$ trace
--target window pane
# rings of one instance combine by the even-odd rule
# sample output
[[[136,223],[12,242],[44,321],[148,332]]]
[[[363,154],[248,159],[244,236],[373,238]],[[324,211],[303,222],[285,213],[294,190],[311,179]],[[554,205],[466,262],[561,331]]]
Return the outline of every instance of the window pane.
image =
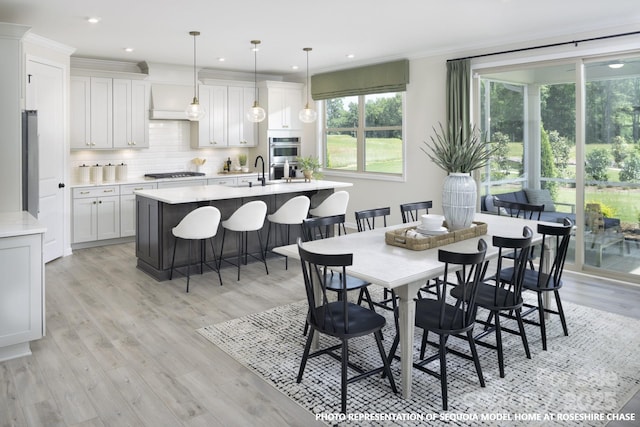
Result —
[[[383,130],[371,131],[365,131],[365,172],[373,172],[399,174],[403,173],[402,138],[402,134],[401,130]]]
[[[357,170],[357,131],[331,131],[327,134],[326,157],[325,165],[327,168],[354,171]]]
[[[355,96],[332,99],[326,101],[326,106],[327,128],[353,128],[358,127],[359,122],[358,117],[358,97]]]
[[[402,126],[402,97],[401,93],[388,93],[384,94],[365,95],[365,126],[369,128],[374,127]]]

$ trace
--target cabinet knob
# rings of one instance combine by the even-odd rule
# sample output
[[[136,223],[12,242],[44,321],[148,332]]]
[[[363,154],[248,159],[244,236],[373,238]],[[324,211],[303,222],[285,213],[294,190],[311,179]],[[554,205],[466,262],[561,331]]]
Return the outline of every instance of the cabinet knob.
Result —
[[[91,146],[91,142],[86,142],[85,145],[87,146]]]
[[[59,183],[58,186],[58,188],[65,188],[65,184],[63,183]]]
[[[98,203],[95,201],[93,201],[92,204],[94,204],[94,205]]]
[[[101,200],[97,203],[102,204],[102,201]]]

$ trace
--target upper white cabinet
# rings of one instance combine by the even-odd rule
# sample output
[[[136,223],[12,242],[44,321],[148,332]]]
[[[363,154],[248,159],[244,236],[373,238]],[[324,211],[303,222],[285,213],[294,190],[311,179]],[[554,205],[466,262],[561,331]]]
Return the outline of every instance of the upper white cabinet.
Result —
[[[205,117],[197,122],[191,122],[191,146],[195,148],[242,147],[251,147],[256,145],[256,124],[246,121],[245,112],[253,104],[253,87],[231,84],[199,85],[199,101],[206,111]]]
[[[148,84],[144,81],[103,77],[72,76],[70,86],[70,97],[71,149],[80,149],[145,148],[149,146],[148,137],[148,116],[150,92]]]
[[[260,100],[267,112],[267,125],[269,130],[297,130],[302,129],[302,123],[298,117],[299,111],[303,108],[302,97],[303,93],[301,84],[295,83],[266,81],[261,84],[261,95]]]

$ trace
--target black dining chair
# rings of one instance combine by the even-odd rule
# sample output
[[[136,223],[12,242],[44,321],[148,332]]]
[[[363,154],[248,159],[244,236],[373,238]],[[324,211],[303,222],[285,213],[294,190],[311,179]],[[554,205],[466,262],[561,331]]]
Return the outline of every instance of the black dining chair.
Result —
[[[554,314],[560,317],[564,335],[568,337],[568,329],[560,297],[559,290],[563,286],[562,277],[573,224],[569,218],[565,218],[562,225],[558,226],[538,224],[537,232],[542,235],[541,252],[537,270],[526,269],[523,279],[523,290],[529,290],[537,293],[537,305],[526,303],[522,304],[529,310],[522,313],[523,321],[528,324],[532,324],[540,327],[541,333],[543,350],[547,350],[547,342],[545,318],[545,313]],[[543,305],[543,295],[549,292],[553,292],[557,309],[553,310]],[[514,274],[511,267],[500,271],[500,280],[510,284]],[[524,318],[537,310],[539,318],[537,322]],[[548,256],[550,244],[554,251],[553,257]]]
[[[519,202],[498,200],[497,197],[494,201],[494,206],[498,208],[498,215],[506,214],[510,216],[539,221],[545,206],[544,204],[540,205]]]
[[[300,256],[306,294],[309,307],[307,322],[310,326],[296,382],[301,383],[307,362],[311,358],[326,354],[341,362],[341,412],[346,414],[347,404],[347,383],[363,379],[383,372],[388,379],[393,392],[398,393],[382,343],[381,331],[387,321],[383,316],[361,306],[350,302],[345,298],[337,301],[329,302],[326,284],[332,282],[328,277],[332,270],[342,270],[339,275],[342,292],[347,293],[346,267],[352,264],[353,254],[321,254],[305,250],[299,237],[297,243]],[[382,366],[367,371],[349,361],[349,340],[373,334],[382,362]],[[311,353],[311,345],[316,332],[337,338],[341,343]],[[348,368],[355,370],[357,374],[348,378]],[[319,287],[321,298],[316,298],[315,287]],[[339,354],[334,353],[341,349]]]
[[[448,410],[447,364],[446,359],[447,352],[473,361],[481,386],[486,387],[473,335],[476,313],[476,295],[478,286],[486,271],[485,257],[487,246],[485,240],[479,239],[476,253],[460,253],[443,250],[438,250],[438,260],[444,264],[444,272],[442,277],[435,280],[440,284],[442,291],[438,299],[416,299],[415,326],[424,330],[420,353],[419,361],[413,363],[413,367],[440,379],[443,409]],[[465,334],[472,356],[447,347],[448,337]],[[454,286],[459,288],[463,298],[459,299],[453,304],[447,300],[447,289]],[[425,352],[427,343],[438,348],[438,353],[425,359]],[[389,353],[389,360],[393,361],[399,342],[399,338],[397,334]],[[425,365],[439,359],[440,368],[439,372],[429,369]],[[428,332],[434,333],[440,337],[437,343],[428,341]],[[450,281],[452,277],[456,277],[454,281]]]
[[[390,214],[390,207],[383,207],[357,211],[354,213],[357,225],[358,232],[375,229],[375,219],[382,217],[383,226],[386,227],[387,223],[386,217]],[[395,293],[392,289],[384,288],[384,293],[382,301],[368,301],[367,296],[363,288],[360,293],[358,300],[358,304],[362,304],[362,301],[366,300],[376,306],[389,310],[394,310],[397,305],[396,297]],[[392,306],[388,306],[390,302]]]
[[[344,223],[344,215],[333,215],[335,216],[306,218],[302,223],[302,240],[305,242],[331,237],[334,227]],[[368,290],[369,282],[350,276],[345,277],[346,286],[342,287],[342,277],[338,274],[331,273],[325,277],[328,281],[325,285],[327,290],[338,293],[338,299],[346,299],[346,293],[349,291],[358,290],[364,295],[364,299],[368,302],[369,308],[374,312],[374,306]],[[304,333],[306,336],[308,329],[308,324],[305,324]]]
[[[432,201],[423,201],[421,202],[416,202],[401,204],[400,209],[403,223],[413,222],[419,220],[421,215],[420,211],[424,210],[427,215],[429,213],[429,209],[433,207]]]
[[[487,321],[476,320],[476,322],[484,325],[484,330],[473,337],[477,344],[497,351],[500,377],[504,378],[504,359],[502,341],[502,331],[520,335],[527,359],[531,357],[521,312],[523,304],[522,293],[522,286],[533,235],[531,228],[525,226],[521,238],[513,238],[497,236],[492,237],[493,246],[498,248],[498,255],[495,275],[490,279],[479,284],[476,299],[477,306],[489,311],[489,317]],[[500,319],[502,313],[515,313],[518,326],[518,331],[502,327]],[[507,254],[515,253],[513,266],[509,270],[512,274],[509,281],[500,280],[501,274],[504,267],[503,261]],[[463,288],[455,287],[451,290],[450,295],[458,299],[469,297],[463,294]],[[481,340],[485,337],[495,332],[496,345]]]

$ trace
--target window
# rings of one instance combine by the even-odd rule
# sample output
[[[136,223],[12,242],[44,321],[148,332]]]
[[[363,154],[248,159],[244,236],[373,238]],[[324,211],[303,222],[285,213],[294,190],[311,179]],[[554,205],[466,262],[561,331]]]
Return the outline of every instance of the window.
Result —
[[[404,169],[403,112],[404,92],[350,96],[324,100],[324,168],[328,170],[382,174],[401,176]]]

